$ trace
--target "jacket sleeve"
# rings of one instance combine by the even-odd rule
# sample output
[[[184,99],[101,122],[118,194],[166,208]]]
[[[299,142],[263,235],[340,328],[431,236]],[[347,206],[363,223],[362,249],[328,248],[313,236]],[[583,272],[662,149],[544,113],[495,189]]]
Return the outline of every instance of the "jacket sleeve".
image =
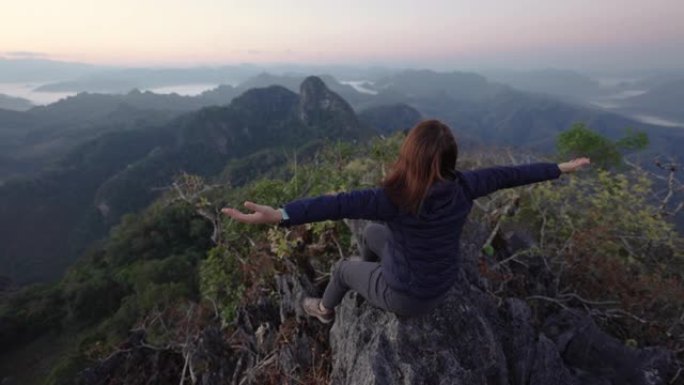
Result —
[[[373,189],[358,190],[331,195],[325,195],[312,198],[307,198],[293,201],[285,205],[284,209],[289,217],[289,224],[293,225],[326,220],[336,220],[344,218],[378,220],[387,220],[397,215],[398,209],[388,198],[381,187]]]
[[[535,163],[526,165],[514,166],[501,166],[463,172],[461,173],[462,179],[466,186],[467,193],[470,195],[471,199],[476,199],[500,189],[515,187],[558,178],[562,174],[557,164],[553,163]]]

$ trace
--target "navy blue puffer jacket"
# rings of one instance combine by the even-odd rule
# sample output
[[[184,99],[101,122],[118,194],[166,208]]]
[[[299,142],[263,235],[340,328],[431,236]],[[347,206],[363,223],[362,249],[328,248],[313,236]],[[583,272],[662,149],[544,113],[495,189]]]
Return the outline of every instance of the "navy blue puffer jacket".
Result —
[[[416,298],[435,298],[446,292],[454,283],[459,263],[459,242],[461,231],[475,199],[500,189],[518,186],[558,178],[561,173],[556,163],[536,163],[522,166],[496,167],[463,172],[456,171],[446,180],[437,182],[430,188],[417,216],[400,209],[392,203],[382,188],[359,190],[332,195],[297,200],[286,204],[284,208],[290,218],[290,225],[326,220],[335,220],[345,218],[385,221],[393,235],[386,245],[382,257],[382,272],[388,284],[392,289]]]

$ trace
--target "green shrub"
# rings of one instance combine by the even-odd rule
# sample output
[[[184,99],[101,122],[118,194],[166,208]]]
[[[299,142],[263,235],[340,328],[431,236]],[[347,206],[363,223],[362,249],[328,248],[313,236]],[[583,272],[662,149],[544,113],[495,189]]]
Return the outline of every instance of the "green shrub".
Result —
[[[233,321],[244,290],[244,284],[241,279],[240,264],[236,256],[232,254],[224,247],[217,247],[209,251],[205,260],[200,263],[199,272],[199,283],[201,295],[210,301],[217,309],[225,323],[229,323]]]
[[[653,192],[649,178],[639,171],[617,174],[603,170],[596,173],[570,177],[558,183],[536,185],[522,200],[521,210],[516,220],[518,226],[535,229],[539,240],[533,255],[544,256],[558,280],[558,293],[576,293],[584,298],[599,301],[617,301],[616,306],[632,315],[610,320],[611,331],[623,338],[664,345],[672,343],[663,326],[676,323],[684,307],[684,241],[675,229],[674,225],[661,215],[658,207],[650,201]]]
[[[582,156],[590,157],[593,164],[599,168],[605,169],[620,166],[622,163],[622,151],[629,150],[640,150],[645,148],[649,143],[648,138],[645,133],[629,130],[626,136],[617,141],[613,141],[590,129],[584,123],[577,123],[567,130],[558,135],[557,148],[559,155],[563,158]]]

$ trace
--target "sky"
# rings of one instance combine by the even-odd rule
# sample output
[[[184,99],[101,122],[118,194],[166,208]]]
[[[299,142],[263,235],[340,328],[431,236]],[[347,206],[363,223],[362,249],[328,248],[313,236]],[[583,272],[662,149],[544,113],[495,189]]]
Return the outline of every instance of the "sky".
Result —
[[[342,1],[302,0],[2,0],[0,15],[0,56],[7,58],[31,57],[102,64],[125,65],[190,66],[203,64],[268,63],[350,64],[441,67],[541,68],[552,67],[575,68],[684,68],[684,0],[346,0]]]

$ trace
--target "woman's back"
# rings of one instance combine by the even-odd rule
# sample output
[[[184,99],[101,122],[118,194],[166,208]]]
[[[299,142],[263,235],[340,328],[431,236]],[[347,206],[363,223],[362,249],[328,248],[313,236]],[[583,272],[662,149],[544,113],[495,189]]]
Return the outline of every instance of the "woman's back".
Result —
[[[456,177],[433,184],[422,204],[418,216],[405,212],[387,223],[392,235],[383,254],[382,265],[388,284],[397,291],[419,298],[431,298],[438,297],[449,289],[454,280],[460,260],[459,255],[459,243],[461,230],[472,207],[472,201],[468,198]]]

